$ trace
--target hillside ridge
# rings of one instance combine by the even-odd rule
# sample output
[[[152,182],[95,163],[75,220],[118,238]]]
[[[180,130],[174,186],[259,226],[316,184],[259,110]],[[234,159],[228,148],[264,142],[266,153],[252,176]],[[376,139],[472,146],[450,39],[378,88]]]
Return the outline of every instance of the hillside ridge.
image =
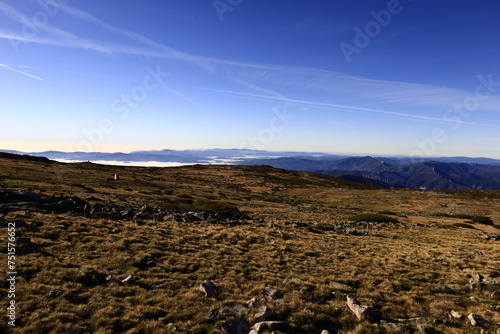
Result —
[[[135,333],[235,334],[264,333],[265,327],[286,334],[355,333],[417,332],[424,326],[440,333],[473,333],[480,329],[468,319],[486,320],[481,328],[493,333],[500,322],[498,295],[500,288],[498,257],[500,253],[500,191],[486,190],[425,191],[418,189],[376,189],[320,174],[291,171],[265,166],[201,165],[165,168],[112,166],[85,162],[69,164],[4,155],[0,160],[0,226],[13,237],[16,299],[15,310],[16,332],[5,322],[0,323],[1,333]],[[1,300],[7,302],[10,284],[0,285]],[[2,254],[7,254],[8,243],[1,241]],[[370,309],[366,322],[359,310]],[[465,316],[448,319],[459,313]]]

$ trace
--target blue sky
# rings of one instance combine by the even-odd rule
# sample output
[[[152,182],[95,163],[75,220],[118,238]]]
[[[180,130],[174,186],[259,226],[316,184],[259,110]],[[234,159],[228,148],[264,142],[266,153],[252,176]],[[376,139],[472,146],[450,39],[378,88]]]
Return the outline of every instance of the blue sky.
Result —
[[[500,26],[498,1],[442,1],[418,0],[362,1],[164,0],[103,0],[0,0],[0,149],[15,149],[23,151],[61,150],[66,151],[129,151],[137,149],[162,149],[240,148],[383,155],[445,156],[467,155],[500,158],[500,67],[498,62]]]

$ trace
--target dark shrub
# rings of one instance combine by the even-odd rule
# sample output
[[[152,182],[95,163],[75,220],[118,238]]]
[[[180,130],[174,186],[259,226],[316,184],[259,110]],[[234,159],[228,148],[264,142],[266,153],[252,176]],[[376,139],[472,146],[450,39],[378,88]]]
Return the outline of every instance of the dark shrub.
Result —
[[[355,215],[348,218],[349,221],[358,222],[368,222],[389,223],[400,223],[397,219],[380,214],[358,214],[360,215]]]
[[[469,224],[465,223],[454,223],[453,226],[458,227],[471,229],[475,229],[475,227]]]
[[[494,225],[494,224],[490,217],[482,216],[475,216],[471,218],[473,223],[489,225]]]

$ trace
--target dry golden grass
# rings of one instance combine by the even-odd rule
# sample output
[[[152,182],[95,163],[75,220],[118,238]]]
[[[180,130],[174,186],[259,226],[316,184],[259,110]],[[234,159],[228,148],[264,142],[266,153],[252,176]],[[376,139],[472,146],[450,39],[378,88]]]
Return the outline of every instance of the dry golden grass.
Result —
[[[194,209],[234,207],[253,218],[236,224],[215,224],[204,221],[185,223],[170,221],[115,219],[108,217],[18,210],[3,213],[2,230],[6,239],[6,220],[23,219],[30,225],[38,222],[39,228],[17,227],[17,237],[29,237],[37,246],[36,250],[17,255],[18,276],[17,285],[17,333],[169,333],[174,323],[178,333],[221,333],[221,322],[212,323],[206,319],[207,312],[228,302],[244,303],[253,297],[274,309],[271,319],[289,322],[294,328],[306,333],[316,333],[322,324],[332,323],[342,328],[342,333],[384,333],[384,329],[365,323],[359,323],[346,307],[345,296],[349,293],[364,303],[378,306],[386,319],[403,322],[415,331],[420,323],[428,325],[443,333],[480,333],[480,328],[474,328],[464,320],[458,320],[464,327],[457,329],[434,323],[436,319],[448,320],[450,310],[480,314],[490,322],[484,328],[492,333],[500,324],[499,301],[490,295],[499,286],[471,291],[467,275],[500,276],[500,242],[481,238],[482,234],[500,234],[496,226],[470,223],[473,229],[455,225],[465,221],[452,215],[484,215],[500,223],[500,191],[423,192],[414,190],[372,190],[330,177],[251,166],[194,166],[178,168],[148,168],[104,166],[85,163],[66,165],[0,158],[0,188],[28,190],[55,196],[77,196],[91,203],[110,203],[137,210],[145,204],[155,207]],[[83,279],[79,268],[89,268],[120,281],[132,274],[136,280],[126,285],[115,282],[104,284],[90,284]],[[399,224],[370,224],[348,225],[350,215],[383,213],[398,220]],[[199,283],[209,279],[222,288],[217,298],[206,298],[198,290]],[[264,299],[263,290],[267,285],[285,291],[283,301],[274,302]],[[305,289],[329,302],[321,305],[305,301],[299,289]],[[155,266],[139,269],[135,263],[146,255],[156,262]],[[65,291],[60,297],[48,297],[55,288]],[[282,283],[286,277],[296,283],[296,290]],[[6,306],[6,286],[1,287],[2,304]],[[0,332],[10,332],[5,319],[0,325]],[[365,233],[351,236],[345,226]],[[1,262],[0,271],[6,272],[6,255]],[[150,285],[162,283],[162,288],[151,290]],[[120,175],[121,181],[110,180],[116,172]],[[307,223],[309,227],[290,224],[289,222]]]

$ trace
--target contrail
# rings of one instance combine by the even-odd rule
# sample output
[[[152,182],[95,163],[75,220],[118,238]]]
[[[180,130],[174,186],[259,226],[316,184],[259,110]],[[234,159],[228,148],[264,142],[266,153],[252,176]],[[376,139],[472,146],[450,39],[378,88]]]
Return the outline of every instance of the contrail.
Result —
[[[23,72],[8,66],[4,64],[0,64],[0,67],[2,67],[10,70],[21,74],[38,80],[46,82],[45,80],[41,78],[34,75],[29,74],[25,72]]]

